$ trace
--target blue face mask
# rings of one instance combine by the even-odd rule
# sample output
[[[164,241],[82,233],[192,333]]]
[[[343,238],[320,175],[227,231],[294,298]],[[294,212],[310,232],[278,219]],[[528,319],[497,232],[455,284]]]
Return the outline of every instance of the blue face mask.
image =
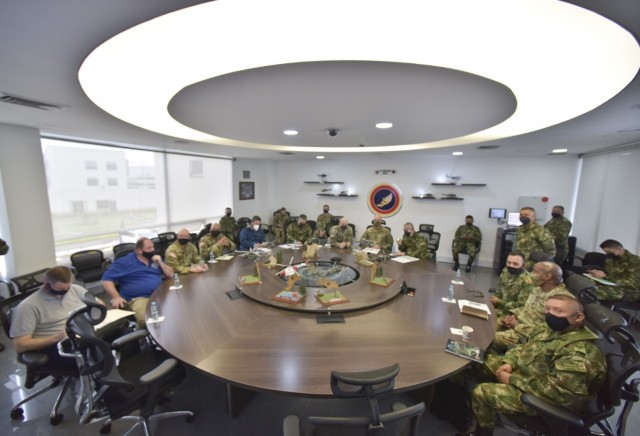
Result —
[[[63,290],[53,290],[49,284],[45,284],[45,287],[48,292],[52,295],[57,296],[63,296],[67,293],[69,289]]]

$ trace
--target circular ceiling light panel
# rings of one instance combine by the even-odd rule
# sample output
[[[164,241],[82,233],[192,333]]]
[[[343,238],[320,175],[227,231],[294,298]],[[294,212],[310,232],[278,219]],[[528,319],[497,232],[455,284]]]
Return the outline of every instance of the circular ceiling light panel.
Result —
[[[325,0],[321,1],[277,0],[218,0],[165,15],[139,25],[108,40],[90,54],[79,69],[79,80],[87,96],[102,109],[120,119],[145,129],[188,140],[231,146],[302,152],[356,152],[413,150],[484,142],[535,131],[575,118],[597,107],[617,94],[634,78],[640,66],[640,48],[633,35],[611,21],[579,7],[554,0],[454,0],[440,1],[418,0]],[[304,138],[303,131],[296,137],[281,137],[282,125],[273,127],[273,141],[267,133],[247,139],[228,137],[212,129],[193,128],[194,121],[171,116],[169,107],[180,100],[181,91],[195,84],[211,82],[235,73],[288,65],[303,65],[320,62],[338,65],[344,62],[362,63],[371,62],[415,66],[428,66],[462,72],[501,84],[514,95],[517,106],[511,115],[480,127],[455,131],[449,137],[429,136],[394,142],[391,136],[377,145],[363,149],[356,146],[329,147]],[[367,120],[368,126],[381,118],[393,119],[397,127],[384,133],[390,135],[403,131],[402,120],[383,110],[392,108],[382,106],[374,119]],[[392,74],[387,81],[391,85],[403,81],[402,75]],[[327,90],[337,81],[330,73],[325,79]],[[351,126],[336,123],[344,138]],[[307,105],[308,119],[313,117],[313,100]],[[365,143],[354,136],[353,144]],[[457,120],[466,125],[461,114]],[[382,92],[371,88],[371,94]]]

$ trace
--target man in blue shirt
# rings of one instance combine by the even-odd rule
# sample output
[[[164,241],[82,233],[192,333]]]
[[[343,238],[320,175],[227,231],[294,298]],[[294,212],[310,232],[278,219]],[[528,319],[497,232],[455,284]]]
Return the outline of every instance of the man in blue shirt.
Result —
[[[261,224],[261,218],[257,215],[252,218],[250,225],[241,230],[239,238],[240,238],[240,250],[250,250],[254,248],[262,247],[265,240],[264,231],[260,228]]]
[[[163,275],[170,278],[174,272],[172,268],[164,263],[160,255],[156,255],[153,243],[149,238],[142,238],[137,241],[135,251],[115,260],[102,277],[102,284],[106,292],[111,298],[111,305],[115,308],[125,308],[134,312],[138,326],[142,328],[145,324],[145,311],[149,296],[160,286]],[[119,287],[119,292],[116,288],[116,283]]]

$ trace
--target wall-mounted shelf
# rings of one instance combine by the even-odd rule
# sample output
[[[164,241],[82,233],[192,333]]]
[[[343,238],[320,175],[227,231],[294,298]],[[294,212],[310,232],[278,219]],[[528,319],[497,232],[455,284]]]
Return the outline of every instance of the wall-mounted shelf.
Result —
[[[440,198],[432,197],[412,196],[413,199],[424,200],[436,200],[449,201],[464,200],[464,198],[458,197],[444,197]]]
[[[322,193],[318,193],[317,196],[336,197],[358,197],[358,195],[356,194],[340,194]]]
[[[437,186],[458,187],[482,187],[486,186],[486,184],[478,183],[464,183],[460,184],[450,183],[431,183],[432,186]]]
[[[344,182],[336,181],[304,181],[305,184],[344,184]]]

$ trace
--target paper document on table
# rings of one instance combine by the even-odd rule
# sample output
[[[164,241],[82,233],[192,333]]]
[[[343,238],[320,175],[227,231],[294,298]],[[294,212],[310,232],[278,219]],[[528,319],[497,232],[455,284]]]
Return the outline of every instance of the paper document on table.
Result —
[[[98,331],[112,323],[124,318],[134,316],[135,314],[134,312],[120,309],[112,309],[107,311],[106,316],[104,320],[100,323],[95,326],[95,330]]]
[[[485,311],[489,314],[491,314],[491,312],[487,304],[475,302],[467,300],[463,300],[462,299],[458,300],[458,302],[459,308],[462,312],[463,306],[467,306],[471,307],[475,309],[480,309]]]
[[[374,255],[379,253],[380,249],[378,248],[367,247],[362,250],[363,252],[368,253],[374,254]]]
[[[417,261],[420,259],[411,256],[403,255],[401,256],[393,257],[392,260],[401,263],[407,263]]]
[[[586,273],[583,274],[583,275],[599,283],[610,286],[618,286],[618,284],[614,282],[607,280],[603,278],[598,278],[590,274]]]
[[[224,261],[233,259],[234,258],[233,254],[225,254],[227,255],[220,256],[215,259],[219,260]]]

